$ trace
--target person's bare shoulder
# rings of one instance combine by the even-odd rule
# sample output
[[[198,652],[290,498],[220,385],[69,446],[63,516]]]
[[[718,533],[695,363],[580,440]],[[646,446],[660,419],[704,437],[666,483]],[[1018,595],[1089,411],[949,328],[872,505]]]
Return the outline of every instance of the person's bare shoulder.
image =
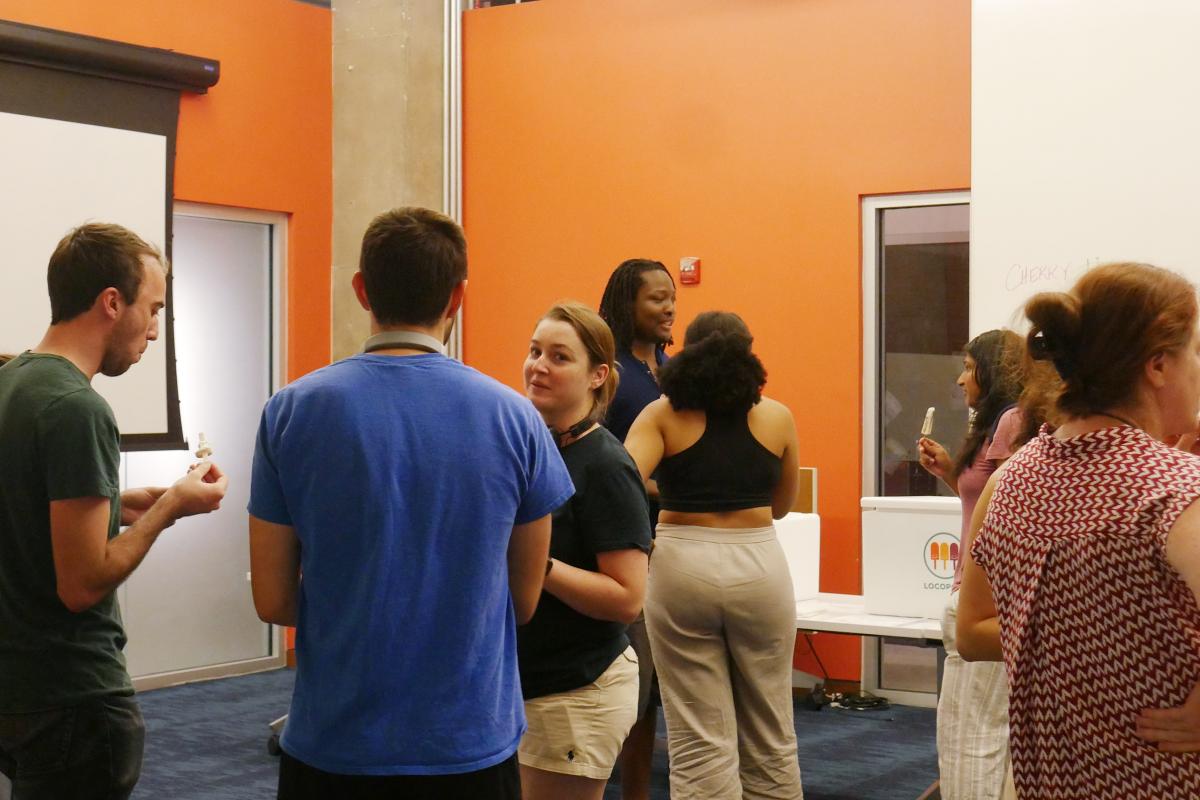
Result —
[[[783,423],[793,420],[793,415],[789,408],[782,403],[766,396],[763,396],[758,404],[752,410],[762,417],[765,420],[775,423]]]

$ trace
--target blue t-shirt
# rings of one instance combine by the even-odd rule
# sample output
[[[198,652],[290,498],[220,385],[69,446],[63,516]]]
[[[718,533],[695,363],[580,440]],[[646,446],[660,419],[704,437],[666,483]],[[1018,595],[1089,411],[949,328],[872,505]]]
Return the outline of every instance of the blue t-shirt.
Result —
[[[636,418],[646,406],[660,397],[662,393],[655,377],[644,362],[637,358],[629,351],[623,351],[617,354],[619,377],[618,389],[610,405],[603,425],[622,443]],[[669,359],[660,348],[656,350],[656,368],[661,366]]]
[[[525,727],[516,656],[515,618],[509,590],[506,555],[512,527],[544,517],[573,495],[572,483],[548,429],[530,403],[512,390],[450,358],[429,354],[408,356],[356,355],[310,374],[276,393],[264,408],[256,445],[249,512],[262,520],[294,527],[301,547],[301,564],[296,651],[298,668],[290,715],[280,744],[290,755],[318,769],[339,774],[454,774],[486,769],[514,754]]]

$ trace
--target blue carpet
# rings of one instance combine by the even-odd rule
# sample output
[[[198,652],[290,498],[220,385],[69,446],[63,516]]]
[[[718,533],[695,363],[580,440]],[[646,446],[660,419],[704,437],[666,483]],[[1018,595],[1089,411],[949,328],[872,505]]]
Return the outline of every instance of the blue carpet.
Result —
[[[294,675],[289,669],[147,692],[139,695],[147,727],[145,765],[133,800],[266,800],[275,796],[278,761],[267,753],[268,723],[287,712]],[[852,712],[826,708],[819,712],[796,709],[796,723],[806,800],[914,800],[936,779],[935,713],[928,709],[894,707],[886,711]],[[653,800],[669,799],[664,725],[660,722],[652,789]],[[610,784],[604,799],[619,800],[619,791]]]

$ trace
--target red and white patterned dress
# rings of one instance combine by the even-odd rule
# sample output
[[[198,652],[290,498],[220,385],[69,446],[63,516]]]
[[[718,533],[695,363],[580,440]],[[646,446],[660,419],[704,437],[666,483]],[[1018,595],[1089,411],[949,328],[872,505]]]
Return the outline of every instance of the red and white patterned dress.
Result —
[[[1189,588],[1165,559],[1166,534],[1181,512],[1200,495],[1200,458],[1166,447],[1137,428],[1116,426],[1060,441],[1044,431],[1008,461],[971,554],[988,575],[999,614],[1003,649],[1010,685],[1010,749],[1017,792],[1021,800],[1130,800],[1134,798],[1200,798],[1200,754],[1165,754],[1135,736],[1135,718],[1143,708],[1179,706],[1200,678],[1200,611]]]

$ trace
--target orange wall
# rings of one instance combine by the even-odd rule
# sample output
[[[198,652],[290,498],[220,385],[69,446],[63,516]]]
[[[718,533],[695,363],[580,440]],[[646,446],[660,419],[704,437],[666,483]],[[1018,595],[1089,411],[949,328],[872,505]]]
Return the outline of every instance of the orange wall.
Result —
[[[177,141],[175,196],[180,200],[285,212],[289,214],[287,370],[289,380],[328,363],[330,354],[330,298],[332,163],[331,11],[293,0],[189,0],[185,3],[129,0],[0,0],[0,18],[217,59],[221,62],[221,81],[205,95],[182,95]]]
[[[703,284],[680,288],[678,338],[693,315],[708,308],[734,309],[748,321],[769,374],[767,393],[791,406],[797,421],[803,463],[819,468],[823,591],[860,592],[861,366],[860,197],[869,194],[957,189],[969,186],[970,0],[757,0],[548,0],[467,12],[464,33],[464,213],[472,260],[464,330],[467,362],[516,386],[527,338],[538,315],[557,298],[573,297],[597,304],[608,274],[625,257],[662,259],[676,275],[680,256],[703,258]],[[823,635],[813,639],[834,677],[858,677],[857,640]],[[801,668],[817,672],[801,642]]]

